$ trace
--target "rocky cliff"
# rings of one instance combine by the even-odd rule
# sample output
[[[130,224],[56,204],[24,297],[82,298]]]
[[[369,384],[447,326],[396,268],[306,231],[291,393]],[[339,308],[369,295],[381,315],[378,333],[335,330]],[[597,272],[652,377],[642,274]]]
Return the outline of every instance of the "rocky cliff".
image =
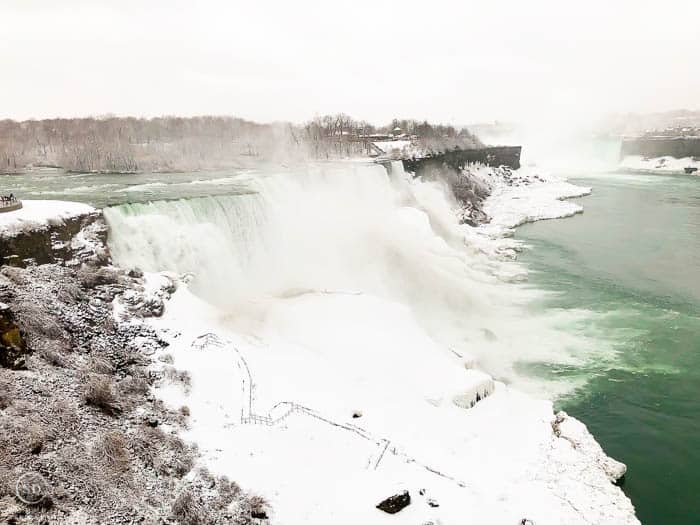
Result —
[[[107,258],[107,252],[104,247],[107,235],[107,229],[100,211],[93,212],[75,216],[56,221],[48,221],[28,227],[10,229],[6,231],[0,231],[0,264],[21,267],[26,267],[28,263],[43,264],[66,261],[73,259],[81,260],[85,256]],[[88,248],[99,248],[95,251]]]
[[[472,226],[488,222],[489,218],[482,210],[482,204],[491,192],[491,185],[478,172],[485,167],[492,172],[487,178],[494,176],[509,184],[513,181],[513,171],[520,167],[521,146],[501,146],[476,149],[450,151],[421,158],[402,159],[405,170],[428,180],[441,180],[445,182],[461,206],[461,221]],[[391,163],[386,163],[387,169],[391,169]]]
[[[404,159],[403,163],[406,170],[415,173],[418,177],[425,172],[446,167],[456,170],[461,170],[470,164],[479,163],[494,167],[505,166],[511,169],[519,169],[522,146],[494,146],[484,148],[461,150],[455,150],[420,158]]]

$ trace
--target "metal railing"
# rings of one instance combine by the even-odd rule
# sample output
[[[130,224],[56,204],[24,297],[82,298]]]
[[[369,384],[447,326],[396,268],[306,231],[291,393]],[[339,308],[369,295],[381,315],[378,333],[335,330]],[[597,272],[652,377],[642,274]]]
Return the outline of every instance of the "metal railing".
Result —
[[[219,348],[228,347],[232,348],[238,356],[237,365],[242,374],[241,387],[242,403],[240,424],[253,424],[269,426],[274,426],[282,422],[295,413],[309,416],[335,427],[352,432],[365,440],[373,442],[377,445],[377,450],[368,460],[367,469],[376,470],[388,451],[392,455],[402,457],[405,462],[415,464],[433,474],[453,482],[463,488],[467,486],[464,482],[454,477],[439,471],[417,460],[391,444],[390,440],[373,436],[361,427],[348,423],[343,423],[331,420],[313,409],[292,401],[282,401],[276,404],[266,414],[254,414],[253,409],[253,393],[254,385],[251,372],[247,362],[238,348],[231,341],[219,339],[215,334],[206,334],[196,339],[193,343],[194,347],[200,349],[210,346]]]
[[[22,202],[14,197],[10,198],[11,197],[2,197],[0,200],[0,212],[8,212],[20,209],[22,208]]]

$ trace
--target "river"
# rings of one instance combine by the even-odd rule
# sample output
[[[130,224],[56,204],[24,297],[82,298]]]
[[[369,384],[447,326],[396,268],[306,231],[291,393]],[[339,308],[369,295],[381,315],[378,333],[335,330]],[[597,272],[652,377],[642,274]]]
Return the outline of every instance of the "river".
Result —
[[[585,381],[582,387],[558,400],[558,406],[585,422],[607,453],[627,464],[628,472],[623,488],[633,502],[642,523],[669,525],[695,523],[700,519],[698,496],[700,489],[700,413],[697,402],[700,398],[700,178],[687,176],[608,174],[572,176],[570,181],[593,188],[592,195],[578,200],[586,212],[568,219],[527,224],[517,230],[517,237],[532,247],[519,258],[530,268],[529,285],[557,293],[539,303],[541,308],[584,309],[593,312],[586,327],[578,327],[599,339],[610,355],[583,368],[570,369],[543,364],[536,373]]]

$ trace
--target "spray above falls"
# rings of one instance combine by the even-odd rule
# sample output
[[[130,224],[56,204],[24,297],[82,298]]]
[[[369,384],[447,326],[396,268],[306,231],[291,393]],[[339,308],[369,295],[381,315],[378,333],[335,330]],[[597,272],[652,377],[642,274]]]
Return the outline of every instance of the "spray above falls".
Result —
[[[400,162],[393,163],[390,170],[376,163],[345,163],[315,165],[279,173],[260,173],[250,178],[249,193],[115,206],[104,211],[110,226],[110,249],[117,264],[152,272],[169,271],[193,276],[190,288],[195,294],[238,320],[248,317],[264,318],[267,309],[304,294],[366,294],[407,307],[413,319],[449,352],[462,354],[500,380],[525,380],[515,371],[517,361],[574,362],[575,357],[562,349],[582,345],[580,340],[556,329],[556,324],[568,321],[557,316],[536,319],[526,313],[524,305],[537,293],[522,285],[502,282],[498,275],[516,263],[497,260],[483,248],[494,241],[474,234],[475,229],[458,223],[459,208],[448,186],[440,180],[426,181],[406,174]],[[550,336],[542,339],[541,329]],[[541,326],[533,331],[533,321]]]

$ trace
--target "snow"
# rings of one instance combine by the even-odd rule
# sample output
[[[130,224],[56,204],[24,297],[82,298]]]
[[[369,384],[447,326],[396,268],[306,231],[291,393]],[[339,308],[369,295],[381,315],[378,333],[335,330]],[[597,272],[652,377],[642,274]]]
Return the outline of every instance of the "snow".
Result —
[[[13,236],[23,232],[52,225],[57,225],[68,219],[96,212],[96,209],[86,204],[66,201],[46,200],[22,200],[22,208],[15,211],[0,213],[0,236]]]
[[[349,198],[351,186],[319,194],[315,205],[333,208],[335,191],[342,197],[347,216],[295,208],[288,216],[310,214],[309,223],[263,246],[274,262],[278,247],[285,253],[285,270],[307,283],[339,282],[337,288],[314,286],[284,287],[279,268],[256,265],[229,289],[221,279],[212,298],[238,292],[237,300],[219,308],[201,298],[202,288],[183,281],[166,305],[164,317],[150,321],[171,345],[160,351],[173,356],[175,367],[191,373],[191,388],[175,384],[163,386],[155,392],[172,409],[187,405],[192,413],[182,437],[196,443],[208,468],[269,499],[273,510],[272,523],[344,524],[427,523],[520,523],[525,518],[537,524],[638,524],[631,501],[610,481],[624,472],[624,466],[607,457],[583,424],[562,413],[555,417],[551,403],[525,394],[486,373],[500,357],[482,353],[477,347],[493,336],[485,324],[483,339],[470,339],[468,347],[479,353],[479,359],[438,341],[427,321],[383,280],[375,285],[375,274],[359,266],[351,277],[345,260],[365,248],[364,226],[376,248],[387,234],[390,255],[423,259],[422,272],[393,272],[399,289],[428,301],[425,312],[464,297],[467,291],[439,287],[446,282],[460,287],[459,279],[470,279],[469,313],[490,306],[496,285],[477,272],[483,258],[460,258],[450,247],[453,216],[444,209],[435,186],[416,182],[405,202],[418,198],[422,209],[404,205],[387,211],[374,185],[366,198]],[[491,256],[504,257],[518,246],[505,236],[519,223],[580,213],[580,206],[562,199],[590,192],[558,179],[520,172],[511,186],[487,169],[480,174],[494,191],[485,204],[493,222],[478,228],[463,227],[463,243]],[[380,501],[408,489],[413,503],[393,517],[374,508]],[[193,245],[203,249],[206,233],[217,247],[229,241],[195,224],[191,224]],[[144,294],[154,296],[171,281],[158,273],[147,273]],[[300,199],[286,187],[274,210]],[[354,239],[351,252],[339,244],[340,261],[333,250],[336,239]],[[128,256],[147,265],[153,263],[142,248]],[[523,337],[508,351],[517,354],[530,343]],[[235,253],[212,251],[210,256],[220,254],[230,267]],[[383,252],[376,250],[371,261],[381,270]],[[124,232],[135,232],[119,222],[116,215],[110,224]],[[499,324],[512,322],[506,309],[499,311]],[[191,217],[191,209],[178,209],[176,217]],[[215,266],[208,266],[205,273],[219,280]],[[323,266],[310,267],[307,251]],[[187,231],[179,227],[180,242],[186,242]],[[157,250],[162,261],[169,260],[167,250]],[[435,228],[447,231],[442,238],[432,234]],[[166,219],[165,208],[158,208],[159,221]],[[137,247],[133,234],[122,240]],[[227,215],[220,224],[235,225]],[[137,227],[148,226],[142,215]],[[440,506],[428,505],[429,497]]]
[[[173,355],[177,366],[191,371],[192,385],[189,394],[176,385],[157,392],[173,409],[187,404],[192,416],[184,437],[197,443],[209,468],[268,498],[274,510],[273,523],[390,523],[394,518],[374,509],[377,502],[404,489],[410,491],[413,503],[400,514],[411,523],[519,523],[524,517],[538,524],[637,523],[630,503],[601,466],[604,455],[584,426],[567,418],[561,424],[563,438],[553,434],[554,416],[550,402],[535,400],[495,381],[495,391],[469,410],[452,401],[453,390],[468,389],[483,383],[485,374],[462,369],[457,359],[437,357],[426,335],[416,330],[413,322],[386,321],[407,314],[397,305],[388,306],[365,296],[339,296],[333,308],[318,297],[303,297],[299,306],[317,313],[316,330],[290,322],[280,330],[283,318],[270,319],[267,341],[247,340],[229,331],[224,315],[181,288],[169,303],[166,318],[158,322],[172,333],[171,346],[164,351]],[[276,411],[275,416],[288,416],[275,425],[241,424],[241,414],[248,415],[248,369],[253,380],[252,412],[264,417],[277,402],[291,399],[310,411]],[[324,352],[324,332],[346,329],[353,352],[338,363]],[[376,318],[405,330],[404,334],[385,333]],[[192,344],[214,329],[208,344]],[[389,380],[387,364],[399,362]],[[429,496],[440,504],[435,509],[426,503]],[[289,330],[297,335],[297,344],[290,344]],[[357,327],[358,315],[370,323]],[[362,418],[352,419],[352,412],[362,411]],[[284,337],[274,338],[272,332],[286,332]],[[331,318],[339,320],[330,327],[325,323]],[[304,319],[308,311],[293,320]]]
[[[619,167],[622,169],[646,172],[661,173],[671,174],[672,173],[684,173],[685,167],[693,167],[697,168],[696,175],[700,172],[700,161],[692,157],[680,158],[680,159],[668,156],[653,158],[648,158],[634,155],[624,157]]]
[[[396,150],[400,152],[405,149],[410,148],[412,144],[410,140],[396,140],[392,141],[377,141],[372,143],[386,154],[389,154]]]
[[[525,223],[541,220],[569,217],[584,211],[582,206],[567,199],[584,196],[591,193],[591,188],[573,185],[563,180],[551,179],[547,181],[535,181],[526,186],[502,187],[497,187],[485,203],[484,210],[493,219],[485,229],[491,230],[498,229],[502,231],[509,230]]]

